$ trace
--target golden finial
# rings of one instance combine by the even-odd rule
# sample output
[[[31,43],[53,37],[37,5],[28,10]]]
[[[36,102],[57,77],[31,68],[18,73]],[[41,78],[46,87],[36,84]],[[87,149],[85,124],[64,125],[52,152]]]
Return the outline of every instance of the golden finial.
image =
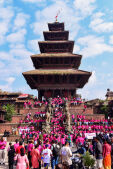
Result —
[[[60,9],[59,11],[58,9],[57,15],[55,17],[55,22],[58,22],[58,17],[62,9]]]

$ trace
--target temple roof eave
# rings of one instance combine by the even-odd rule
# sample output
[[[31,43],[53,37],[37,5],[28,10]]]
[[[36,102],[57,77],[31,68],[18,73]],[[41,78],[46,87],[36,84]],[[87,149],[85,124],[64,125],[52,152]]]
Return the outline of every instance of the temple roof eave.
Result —
[[[32,89],[39,89],[37,90],[42,89],[40,90],[45,89],[70,89],[70,90],[78,88],[83,88],[86,83],[88,82],[90,75],[89,76],[85,76],[85,78],[83,77],[82,81],[77,81],[74,83],[59,83],[61,84],[57,83],[52,83],[49,81],[46,83],[35,81],[32,76],[32,75],[27,76],[25,75],[24,74],[25,80],[26,78],[27,83],[31,88]]]
[[[39,54],[31,55],[31,58],[35,58],[46,57],[73,57],[82,58],[82,55],[69,53],[43,53]]]
[[[63,30],[65,31],[43,31],[43,33],[51,33],[49,34],[54,33],[69,33],[69,31],[67,30]]]
[[[86,71],[85,71],[74,69],[35,69],[37,70],[26,71],[28,72],[23,72],[23,75],[70,75],[74,74],[79,75],[83,74],[86,75],[90,75],[93,73]]]
[[[49,40],[51,41],[38,41],[39,44],[48,44],[46,43],[51,44],[57,44],[57,43],[59,44],[62,43],[60,44],[65,43],[70,43],[74,44],[74,41],[72,40],[67,40],[59,41],[57,40],[53,41]]]

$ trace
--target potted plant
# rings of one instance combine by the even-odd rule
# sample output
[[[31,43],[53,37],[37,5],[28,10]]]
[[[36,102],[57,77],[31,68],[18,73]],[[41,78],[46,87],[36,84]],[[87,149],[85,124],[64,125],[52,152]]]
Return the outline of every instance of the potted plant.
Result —
[[[86,169],[92,169],[93,168],[95,163],[95,159],[94,158],[90,156],[89,152],[85,152],[87,153],[83,156],[84,165],[86,166]]]

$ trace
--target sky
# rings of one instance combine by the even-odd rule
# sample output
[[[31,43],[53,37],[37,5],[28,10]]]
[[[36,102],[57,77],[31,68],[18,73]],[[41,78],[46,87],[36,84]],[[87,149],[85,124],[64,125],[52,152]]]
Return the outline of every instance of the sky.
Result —
[[[91,71],[92,75],[88,82],[83,89],[79,89],[77,93],[81,94],[83,98],[88,99],[94,99],[96,98],[105,99],[105,95],[108,88],[113,91],[113,0],[59,0],[0,0],[0,89],[7,91],[14,92],[19,92],[32,94],[37,95],[37,91],[30,89],[21,73],[23,72],[35,69],[30,58],[31,55],[40,53],[38,46],[38,42],[39,40],[43,41],[43,31],[48,30],[47,22],[55,22],[55,17],[59,10],[58,22],[65,22],[65,29],[69,31],[69,40],[75,40],[74,53],[83,55],[80,67],[78,68],[81,70]]]

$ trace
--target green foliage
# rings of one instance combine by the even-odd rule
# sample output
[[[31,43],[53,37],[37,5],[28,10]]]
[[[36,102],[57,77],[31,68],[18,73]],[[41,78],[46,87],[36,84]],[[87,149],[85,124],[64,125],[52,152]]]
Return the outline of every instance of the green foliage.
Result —
[[[15,110],[15,106],[11,104],[8,104],[3,106],[3,110],[5,110],[6,111],[5,120],[10,121],[12,120],[12,116],[16,113]]]
[[[89,152],[85,152],[87,153],[83,156],[84,161],[84,165],[87,167],[93,167],[95,163],[95,159],[94,158],[90,156]]]
[[[106,118],[107,118],[109,110],[109,109],[108,105],[101,105],[100,110],[103,115],[104,113]]]

